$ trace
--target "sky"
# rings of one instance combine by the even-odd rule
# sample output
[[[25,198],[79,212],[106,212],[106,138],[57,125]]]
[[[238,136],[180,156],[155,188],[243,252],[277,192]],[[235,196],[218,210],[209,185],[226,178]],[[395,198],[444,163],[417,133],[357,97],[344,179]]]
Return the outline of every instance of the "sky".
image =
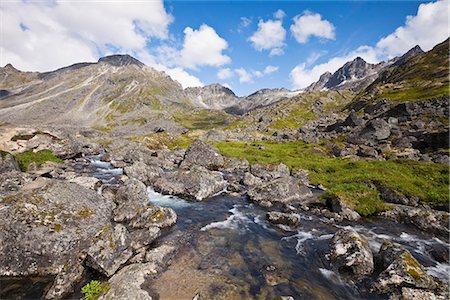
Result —
[[[301,89],[316,81],[325,71],[334,72],[346,62],[360,56],[371,64],[401,55],[418,44],[426,51],[449,37],[449,1],[221,1],[99,0],[95,1],[45,0],[38,1],[2,0],[0,4],[0,66],[10,63],[22,71],[49,71],[80,62],[94,62],[103,56],[114,54],[130,54],[153,68],[165,72],[186,87],[219,83],[230,88],[239,96],[247,95],[263,88],[276,88]]]

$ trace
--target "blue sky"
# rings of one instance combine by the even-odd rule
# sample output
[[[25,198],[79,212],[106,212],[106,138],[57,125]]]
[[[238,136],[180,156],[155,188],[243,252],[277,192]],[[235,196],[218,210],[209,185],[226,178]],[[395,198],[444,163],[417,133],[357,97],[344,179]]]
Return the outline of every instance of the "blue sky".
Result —
[[[440,1],[269,1],[151,1],[145,2],[123,1],[87,3],[55,0],[50,2],[1,2],[0,7],[3,19],[1,51],[1,64],[11,63],[20,69],[46,71],[81,61],[96,61],[100,56],[116,53],[129,53],[150,66],[166,72],[185,86],[208,84],[217,82],[229,86],[239,95],[247,95],[259,89],[282,87],[293,89],[303,88],[317,79],[325,71],[334,71],[347,61],[359,56],[373,63],[402,54],[418,43],[426,51],[448,37],[448,1]]]

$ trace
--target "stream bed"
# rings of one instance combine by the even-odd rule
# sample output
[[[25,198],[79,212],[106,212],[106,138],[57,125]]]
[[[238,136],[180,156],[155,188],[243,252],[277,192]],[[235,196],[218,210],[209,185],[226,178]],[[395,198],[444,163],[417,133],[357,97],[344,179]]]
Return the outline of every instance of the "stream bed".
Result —
[[[434,247],[449,247],[448,241],[424,234],[412,227],[377,218],[367,219],[362,222],[336,225],[324,218],[306,213],[301,213],[300,225],[297,231],[285,232],[269,224],[265,218],[266,211],[255,205],[250,203],[243,197],[233,197],[223,194],[202,202],[189,202],[179,198],[159,194],[148,188],[150,204],[174,208],[178,216],[178,221],[170,234],[189,237],[188,243],[173,261],[171,265],[154,283],[155,292],[163,299],[192,299],[197,293],[204,299],[273,299],[278,296],[292,296],[296,299],[377,299],[377,296],[365,290],[361,290],[333,271],[325,257],[329,250],[328,244],[334,233],[341,228],[351,227],[368,240],[373,253],[377,253],[384,240],[391,240],[405,247],[425,266],[428,274],[447,280],[450,272],[450,265],[436,262],[430,254]]]

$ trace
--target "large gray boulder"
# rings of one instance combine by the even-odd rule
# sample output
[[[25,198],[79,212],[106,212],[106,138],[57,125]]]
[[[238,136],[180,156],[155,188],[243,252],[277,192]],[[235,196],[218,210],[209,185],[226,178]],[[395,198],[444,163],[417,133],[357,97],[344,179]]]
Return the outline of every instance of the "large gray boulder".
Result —
[[[384,242],[380,249],[379,254],[380,263],[383,270],[372,284],[372,290],[380,294],[388,293],[398,290],[403,287],[434,290],[437,286],[432,277],[428,275],[418,261],[413,257],[409,251],[401,247],[390,242]]]
[[[72,291],[75,284],[82,274],[83,269],[80,265],[80,255],[91,246],[96,234],[109,225],[114,204],[105,200],[93,190],[83,187],[77,184],[58,181],[49,181],[45,186],[35,189],[29,189],[0,199],[0,229],[0,276],[19,277],[33,276],[52,277],[56,276],[54,283],[46,295],[47,298],[60,298]]]
[[[177,216],[174,210],[170,208],[155,206],[157,207],[147,207],[139,213],[136,217],[131,220],[130,224],[132,228],[136,229],[156,227],[161,229],[164,228],[169,227],[175,224],[177,219]]]
[[[336,267],[339,272],[359,279],[364,276],[370,275],[374,269],[374,261],[372,252],[367,241],[359,235],[356,231],[348,229],[342,229],[337,231],[331,240],[330,245],[331,253],[327,256],[334,267]]]
[[[284,177],[289,177],[290,175],[290,171],[288,167],[284,164],[280,163],[281,164],[273,165],[267,165],[255,164],[251,166],[250,170],[253,175],[260,178],[264,180],[271,180]]]
[[[301,181],[292,177],[283,177],[271,181],[265,182],[261,185],[253,186],[247,193],[251,201],[252,201],[264,207],[271,207],[275,203],[281,203],[286,204],[299,201],[303,201],[312,195],[311,190],[302,184]]]
[[[211,171],[203,167],[197,166],[198,167],[193,167],[189,170],[181,170],[172,172],[168,172],[160,176],[153,184],[155,190],[164,194],[174,195],[186,198],[200,201],[212,196],[224,190],[225,186],[225,182],[221,173],[216,171]]]
[[[266,213],[266,217],[269,222],[276,225],[297,226],[300,222],[300,215],[299,215],[295,213],[286,213],[274,211],[273,211]]]
[[[125,226],[116,223],[114,226],[106,226],[98,233],[94,237],[92,246],[87,250],[87,264],[107,276],[110,277],[119,269],[121,265],[128,261],[132,256],[133,252],[129,249],[131,241],[129,233]]]
[[[135,179],[128,179],[122,187],[120,187],[115,196],[114,200],[118,206],[114,210],[114,221],[119,222],[125,222],[129,221],[138,215],[145,207],[149,202],[147,194],[146,186],[141,182]]]
[[[148,165],[143,162],[139,161],[133,164],[133,165],[125,167],[124,170],[124,174],[131,178],[137,179],[138,180],[142,182],[148,186],[152,184],[156,178],[157,178],[163,173],[163,169],[161,167],[153,165]]]
[[[32,179],[30,175],[26,173],[18,171],[13,171],[9,172],[3,172],[5,173],[0,172],[0,198],[16,193],[26,184],[32,181]]]
[[[180,164],[180,168],[185,168],[187,169],[193,166],[202,166],[210,170],[217,170],[224,166],[224,160],[218,149],[211,145],[201,141],[197,140],[190,145],[186,152],[184,159]]]

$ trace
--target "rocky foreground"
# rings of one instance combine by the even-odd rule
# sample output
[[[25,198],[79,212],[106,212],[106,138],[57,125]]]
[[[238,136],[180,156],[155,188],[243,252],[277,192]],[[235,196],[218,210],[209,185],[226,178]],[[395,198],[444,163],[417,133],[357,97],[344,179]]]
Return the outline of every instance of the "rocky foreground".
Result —
[[[334,198],[323,201],[313,195],[306,170],[292,171],[284,164],[271,165],[251,164],[246,160],[222,156],[216,148],[199,140],[193,142],[187,150],[151,150],[139,143],[118,139],[106,147],[98,144],[98,134],[93,130],[78,131],[76,135],[61,131],[22,129],[9,128],[3,132],[3,147],[12,153],[50,149],[64,162],[31,163],[24,169],[11,154],[2,151],[0,160],[0,277],[5,278],[47,278],[52,283],[43,297],[47,299],[63,298],[78,291],[80,284],[85,283],[87,273],[98,272],[107,282],[107,288],[99,299],[153,299],[148,281],[162,273],[176,252],[182,240],[161,239],[177,221],[177,216],[173,209],[149,205],[146,187],[151,187],[158,192],[194,201],[205,201],[217,194],[245,195],[249,201],[267,209],[267,220],[281,230],[291,230],[301,225],[298,213],[304,211],[323,216],[326,222],[357,221],[362,217],[341,199]],[[447,299],[449,284],[426,274],[423,267],[408,251],[388,241],[383,244],[378,253],[373,253],[364,239],[352,230],[342,229],[331,238],[329,254],[323,258],[330,261],[332,267],[346,279],[366,288],[374,294],[391,299]],[[446,239],[450,232],[448,226],[449,212],[435,210],[417,203],[391,203],[391,209],[381,213],[381,217],[414,226],[423,231]],[[123,170],[124,175],[117,176],[115,184],[106,184],[91,176],[85,156],[104,152],[101,160]],[[441,249],[435,252],[440,261],[448,263],[448,249]],[[378,137],[379,129],[373,136]]]

